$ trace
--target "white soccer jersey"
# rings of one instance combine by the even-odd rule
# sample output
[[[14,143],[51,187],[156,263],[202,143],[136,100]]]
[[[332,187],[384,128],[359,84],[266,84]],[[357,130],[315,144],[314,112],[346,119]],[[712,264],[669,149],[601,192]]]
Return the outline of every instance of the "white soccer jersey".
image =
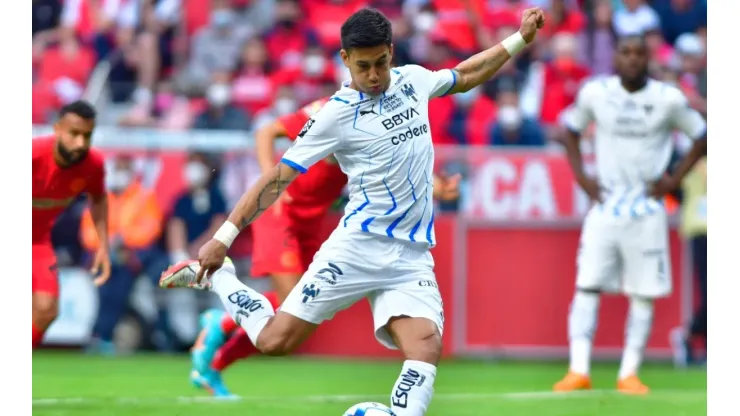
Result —
[[[706,123],[700,114],[691,108],[682,92],[674,86],[654,80],[649,80],[646,86],[638,92],[630,93],[623,88],[618,75],[590,80],[580,90],[575,104],[565,114],[565,123],[568,128],[579,133],[595,121],[595,161],[598,181],[605,189],[602,207],[618,217],[637,217],[654,212],[662,203],[646,196],[647,185],[659,178],[666,172],[673,150],[672,132],[677,128],[693,140],[706,136]]]
[[[282,162],[302,172],[318,161],[333,153],[349,180],[350,199],[339,226],[398,239],[435,245],[433,201],[433,181],[434,151],[429,127],[428,102],[430,98],[444,95],[454,86],[456,79],[452,70],[430,71],[414,64],[392,69],[390,87],[383,95],[371,97],[344,85],[304,127],[294,144],[283,156]]]

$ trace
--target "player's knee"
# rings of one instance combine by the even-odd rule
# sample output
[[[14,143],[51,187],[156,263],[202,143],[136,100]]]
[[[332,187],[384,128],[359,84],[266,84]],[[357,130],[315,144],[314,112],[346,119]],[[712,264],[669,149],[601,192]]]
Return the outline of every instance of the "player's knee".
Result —
[[[430,320],[422,318],[408,318],[403,317],[392,320],[387,327],[395,343],[401,350],[405,358],[409,360],[421,361],[436,365],[439,361],[441,357],[442,347],[442,338],[436,323]]]
[[[442,336],[436,331],[427,335],[420,339],[409,342],[407,344],[403,351],[404,355],[407,360],[411,360],[420,361],[436,365],[439,361],[441,357],[442,347]]]

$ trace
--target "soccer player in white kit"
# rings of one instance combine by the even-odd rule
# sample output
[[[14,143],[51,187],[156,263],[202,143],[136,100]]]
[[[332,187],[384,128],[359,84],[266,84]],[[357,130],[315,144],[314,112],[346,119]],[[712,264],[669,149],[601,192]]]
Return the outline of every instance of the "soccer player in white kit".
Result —
[[[615,67],[618,75],[591,80],[582,87],[573,106],[565,115],[564,121],[569,132],[564,142],[571,167],[578,182],[595,203],[586,215],[583,225],[577,261],[576,291],[571,305],[568,323],[570,344],[570,366],[568,374],[553,387],[557,392],[592,388],[589,375],[592,341],[596,330],[600,291],[619,287],[630,301],[625,333],[625,345],[616,388],[624,393],[643,394],[649,390],[637,376],[652,324],[654,299],[670,295],[672,289],[667,216],[663,203],[663,196],[677,188],[696,161],[706,154],[706,123],[699,113],[689,107],[686,97],[674,86],[647,78],[648,56],[644,39],[638,35],[619,39],[615,59]],[[579,135],[592,121],[596,127],[595,138],[596,178],[588,177],[583,169],[579,147]],[[694,140],[691,150],[670,175],[667,171],[673,148],[672,132],[678,129]]]
[[[443,308],[433,269],[433,260],[429,249],[435,245],[432,181],[434,157],[428,114],[428,102],[431,98],[466,91],[490,79],[505,62],[531,42],[544,23],[544,13],[537,8],[524,11],[520,30],[501,43],[466,60],[454,68],[433,72],[414,64],[390,69],[393,52],[391,24],[383,14],[373,9],[362,9],[348,18],[341,28],[342,58],[352,77],[308,123],[278,165],[263,175],[241,199],[221,229],[201,248],[198,261],[187,261],[171,267],[161,278],[160,286],[209,288],[219,295],[226,309],[262,352],[269,355],[283,355],[293,350],[325,320],[363,298],[369,298],[373,314],[376,338],[386,347],[401,350],[406,360],[391,394],[391,407],[397,416],[424,415],[432,398],[436,369],[442,350]],[[338,227],[320,249],[301,280],[275,314],[265,297],[238,281],[232,264],[225,262],[227,249],[238,233],[270,206],[297,175],[332,153],[349,179],[350,200]]]

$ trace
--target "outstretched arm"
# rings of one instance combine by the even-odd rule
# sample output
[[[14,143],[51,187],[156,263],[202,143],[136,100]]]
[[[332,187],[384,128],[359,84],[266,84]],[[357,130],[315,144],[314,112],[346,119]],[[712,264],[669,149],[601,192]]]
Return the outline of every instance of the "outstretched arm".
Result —
[[[453,69],[457,80],[454,86],[448,93],[449,94],[468,91],[476,86],[480,85],[492,78],[495,73],[512,57],[535,39],[536,31],[544,26],[545,20],[544,12],[538,8],[532,8],[524,11],[520,30],[500,43],[475,55],[460,63]]]
[[[324,110],[309,120],[298,134],[293,146],[284,154],[280,163],[263,173],[257,181],[240,199],[226,221],[211,239],[199,251],[198,258],[201,268],[197,279],[199,283],[204,274],[210,275],[222,266],[228,249],[236,238],[240,231],[253,222],[277,200],[299,173],[304,173],[313,164],[338,150],[342,144],[341,133],[336,127],[336,110],[345,111],[340,107]]]

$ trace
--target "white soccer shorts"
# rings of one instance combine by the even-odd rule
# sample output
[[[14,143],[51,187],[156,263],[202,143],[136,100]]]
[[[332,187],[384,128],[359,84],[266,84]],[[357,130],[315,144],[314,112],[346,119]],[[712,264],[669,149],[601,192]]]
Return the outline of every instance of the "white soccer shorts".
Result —
[[[431,254],[425,245],[398,240],[342,228],[338,228],[321,247],[309,268],[281,306],[280,310],[311,323],[318,324],[333,317],[335,313],[347,308],[367,296],[373,315],[376,340],[389,349],[397,349],[385,326],[393,316],[428,318],[436,324],[441,335],[443,331],[443,305],[433,270],[434,262]]]
[[[672,283],[667,214],[663,209],[652,214],[634,218],[622,218],[613,216],[609,211],[596,206],[588,212],[583,224],[577,261],[578,271],[575,285],[579,289],[589,290],[617,291],[628,295],[649,298],[657,298],[669,296],[672,291]]]

